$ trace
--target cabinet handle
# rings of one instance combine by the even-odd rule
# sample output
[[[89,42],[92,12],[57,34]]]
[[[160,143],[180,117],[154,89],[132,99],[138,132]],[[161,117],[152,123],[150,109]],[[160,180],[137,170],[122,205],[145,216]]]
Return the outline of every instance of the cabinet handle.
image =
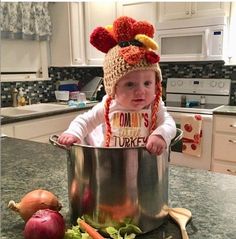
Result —
[[[230,138],[229,142],[231,143],[235,143],[236,145],[236,140],[231,140]]]
[[[236,171],[233,171],[229,169],[228,169],[225,171],[232,173],[232,174],[236,174]]]
[[[189,15],[190,12],[188,11],[186,11],[186,15]]]
[[[191,15],[194,15],[195,14],[195,10],[191,10]]]
[[[229,127],[236,128],[236,124],[232,124],[228,126],[231,126]]]

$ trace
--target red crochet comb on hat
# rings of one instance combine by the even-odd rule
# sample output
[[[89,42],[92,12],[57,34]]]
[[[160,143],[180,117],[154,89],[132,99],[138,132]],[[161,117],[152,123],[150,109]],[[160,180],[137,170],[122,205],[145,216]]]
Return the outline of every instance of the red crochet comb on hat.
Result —
[[[157,49],[157,45],[153,39],[154,33],[154,29],[153,25],[145,21],[137,21],[130,17],[123,16],[118,18],[114,21],[112,26],[108,27],[98,27],[94,30],[90,36],[90,43],[101,52],[106,53],[112,48],[119,44],[122,49],[120,51],[120,55],[124,58],[126,62],[132,65],[137,63],[145,57],[147,61],[153,64],[159,61],[160,57],[156,53],[149,49]]]
[[[125,42],[133,41],[134,40],[136,35],[141,34],[146,36],[150,38],[153,38],[154,34],[154,27],[150,23],[143,21],[137,21],[132,18],[126,16],[122,16],[122,17],[117,18],[114,22],[112,27],[108,30],[108,28],[104,27],[98,27],[94,30],[90,36],[90,43],[101,52],[106,53],[112,48],[118,44]]]

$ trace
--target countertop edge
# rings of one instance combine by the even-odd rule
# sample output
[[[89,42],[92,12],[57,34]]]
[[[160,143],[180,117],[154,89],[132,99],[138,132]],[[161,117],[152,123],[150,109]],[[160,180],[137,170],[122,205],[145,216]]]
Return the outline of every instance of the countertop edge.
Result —
[[[217,108],[217,109],[213,111],[213,114],[224,115],[236,115],[236,106],[224,105]]]
[[[75,112],[77,112],[89,109],[96,105],[96,103],[92,104],[91,104],[84,107],[78,108],[80,107],[72,107],[65,109],[55,111],[45,112],[34,114],[22,116],[11,117],[3,116],[3,118],[1,120],[1,125],[4,125],[18,122],[31,120],[34,119],[42,118],[56,115],[65,114]]]

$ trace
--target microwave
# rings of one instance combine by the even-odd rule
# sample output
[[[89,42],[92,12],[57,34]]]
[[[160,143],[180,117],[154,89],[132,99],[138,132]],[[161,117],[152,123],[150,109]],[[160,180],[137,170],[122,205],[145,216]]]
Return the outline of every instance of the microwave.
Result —
[[[214,18],[206,18],[192,19],[172,21],[165,22],[157,24],[157,41],[159,45],[159,49],[161,60],[161,62],[198,61],[216,61],[221,60],[225,61],[227,57],[227,17],[216,17]]]

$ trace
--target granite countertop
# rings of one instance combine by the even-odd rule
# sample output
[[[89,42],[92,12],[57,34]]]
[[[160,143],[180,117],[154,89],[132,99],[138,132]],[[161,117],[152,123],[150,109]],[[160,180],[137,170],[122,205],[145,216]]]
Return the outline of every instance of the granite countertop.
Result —
[[[52,146],[53,145],[5,137],[1,139],[1,224],[1,239],[19,239],[23,238],[22,233],[24,226],[23,220],[14,212],[7,208],[7,204],[11,199],[17,202],[28,192],[35,189],[40,188],[46,189],[56,194],[63,205],[61,212],[63,216],[67,219],[69,214],[68,210],[67,184],[66,151]],[[169,179],[169,206],[174,207],[184,207],[190,209],[193,215],[191,222],[188,224],[187,229],[190,239],[230,239],[235,238],[236,232],[236,192],[235,188],[236,184],[236,177],[231,175],[227,175],[183,167],[175,166],[170,166]],[[151,239],[166,238],[172,235],[172,239],[181,239],[180,232],[176,224],[170,218],[168,221],[159,228],[147,234],[137,237],[144,239]]]
[[[216,114],[229,115],[236,115],[236,106],[224,105],[219,107],[212,113]]]
[[[4,115],[1,119],[1,123],[2,125],[7,124],[14,123],[22,121],[30,120],[40,118],[52,116],[56,115],[69,113],[74,112],[78,112],[80,111],[89,109],[98,103],[90,103],[83,107],[70,107],[60,110],[45,112],[37,112],[37,114],[32,114],[20,116],[11,117],[5,116]],[[53,102],[52,102],[50,103],[55,103]]]

